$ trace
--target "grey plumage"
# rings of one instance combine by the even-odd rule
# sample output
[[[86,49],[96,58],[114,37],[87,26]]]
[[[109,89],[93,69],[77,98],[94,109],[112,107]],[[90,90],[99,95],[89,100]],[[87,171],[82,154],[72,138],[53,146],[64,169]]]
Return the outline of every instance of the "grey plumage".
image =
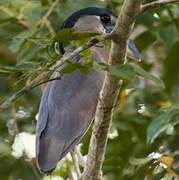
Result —
[[[44,172],[48,172],[52,171],[55,167],[58,161],[62,158],[79,142],[90,125],[92,118],[94,114],[97,100],[102,84],[104,78],[104,74],[96,72],[92,69],[86,77],[78,71],[76,71],[61,78],[61,80],[58,80],[48,83],[41,101],[40,111],[38,120],[37,139],[37,150],[38,162],[40,169]]]

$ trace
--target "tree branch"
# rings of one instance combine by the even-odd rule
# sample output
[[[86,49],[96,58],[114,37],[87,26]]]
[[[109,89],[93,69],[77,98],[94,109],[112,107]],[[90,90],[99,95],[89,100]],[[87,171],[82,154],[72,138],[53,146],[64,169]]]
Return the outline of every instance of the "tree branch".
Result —
[[[95,116],[95,120],[92,134],[90,142],[88,155],[87,162],[83,176],[83,180],[98,180],[101,178],[100,175],[101,170],[105,152],[107,141],[107,136],[110,126],[112,119],[112,111],[116,101],[119,92],[120,84],[120,80],[113,76],[109,71],[106,75],[105,79],[98,103]],[[127,45],[127,41],[133,27],[134,22],[136,17],[139,14],[143,0],[125,0],[120,13],[118,17],[116,25],[112,34],[107,37],[112,39],[112,43],[109,60],[109,65],[121,64],[125,62],[126,50]]]
[[[44,82],[44,79],[47,79],[52,73],[52,72],[56,70],[67,61],[73,58],[83,51],[93,46],[99,42],[100,41],[95,38],[90,41],[86,43],[82,46],[81,46],[70,53],[69,53],[65,55],[59,60],[58,59],[57,63],[50,68],[50,71],[46,72],[48,71],[43,72],[36,78],[30,82],[24,87],[16,93],[14,94],[6,100],[4,102],[0,103],[0,110],[8,108],[11,104],[25,93],[32,89],[38,85],[39,85],[43,82]],[[45,82],[49,82],[47,81],[45,81]]]
[[[43,29],[44,25],[49,23],[46,22],[48,22],[48,18],[51,14],[55,8],[60,2],[60,0],[55,0],[50,7],[46,13],[43,17],[40,24],[40,29]]]
[[[5,7],[1,5],[0,6],[0,11],[1,11],[7,15],[11,17],[15,17],[14,13],[12,13],[12,11],[6,7]],[[22,19],[17,18],[16,17],[17,21],[16,23],[20,25],[26,29],[29,29],[29,27],[27,23],[25,23],[27,22]]]
[[[143,5],[142,7],[142,11],[141,12],[147,11],[155,8],[160,7],[164,5],[174,3],[179,2],[179,0],[159,0],[149,3]]]

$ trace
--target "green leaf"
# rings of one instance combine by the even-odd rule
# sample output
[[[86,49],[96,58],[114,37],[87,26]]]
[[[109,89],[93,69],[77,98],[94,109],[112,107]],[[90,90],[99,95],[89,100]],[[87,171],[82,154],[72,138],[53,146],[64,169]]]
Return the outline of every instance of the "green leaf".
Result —
[[[116,64],[118,65],[113,65],[108,69],[110,70],[112,75],[116,76],[116,77],[121,79],[123,80],[130,81],[130,82],[136,77],[136,73],[133,67],[131,66],[133,65],[127,64]]]
[[[107,71],[108,69],[108,65],[104,63],[94,63],[93,66],[93,68],[97,71],[101,72],[102,71]]]
[[[141,52],[144,50],[154,42],[155,42],[156,38],[156,37],[153,33],[149,31],[146,31],[142,33],[135,39],[136,48],[137,47],[140,53]]]
[[[71,73],[75,71],[76,70],[81,68],[81,64],[77,63],[71,63],[65,66],[65,67],[60,70],[60,74],[63,75]]]
[[[165,49],[169,50],[179,39],[179,34],[177,29],[175,25],[171,24],[169,26],[165,26],[158,29],[159,34],[160,36],[163,40],[167,48]]]
[[[179,118],[179,108],[176,106],[175,106],[171,108],[162,112],[161,114],[152,121],[147,130],[147,143],[153,143],[157,137],[159,137],[162,133],[166,132],[167,134],[167,130],[172,126],[176,125],[176,121],[173,121],[173,124],[172,122],[173,118],[179,119],[178,118]],[[177,118],[175,117],[177,116]]]
[[[135,72],[139,75],[146,78],[151,80],[157,84],[159,88],[160,87],[162,89],[166,88],[165,87],[165,86],[162,80],[149,73],[139,66],[135,64],[132,64],[132,68],[133,67]]]
[[[159,87],[163,89],[164,89],[165,86],[164,85],[163,81],[159,79],[153,75],[149,73],[143,69],[139,66],[135,64],[120,64],[118,65],[113,65],[110,67],[111,73],[115,76],[124,80],[130,81],[134,80],[135,76],[138,75],[151,80],[155,82],[158,86]]]
[[[99,35],[99,33],[93,32],[75,32],[71,29],[66,29],[58,31],[56,35],[53,39],[54,39],[54,42],[59,41],[65,45],[69,44],[71,41],[76,40],[80,40],[92,37]]]

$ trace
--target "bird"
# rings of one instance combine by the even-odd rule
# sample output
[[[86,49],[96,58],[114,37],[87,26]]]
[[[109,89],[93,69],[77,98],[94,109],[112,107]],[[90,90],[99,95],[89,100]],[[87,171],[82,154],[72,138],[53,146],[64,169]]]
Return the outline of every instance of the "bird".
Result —
[[[101,72],[91,69],[87,75],[82,74],[79,70],[73,72],[53,81],[48,82],[41,98],[36,128],[36,156],[37,166],[42,173],[50,174],[55,169],[58,162],[80,142],[92,123],[100,91],[104,82],[105,72],[101,71]],[[88,7],[79,10],[70,15],[61,26],[60,29],[64,29],[69,28],[76,32],[85,32],[110,33],[115,25],[117,15],[111,10],[99,7]],[[95,63],[108,63],[109,52],[105,47],[98,44],[90,48],[94,64]],[[132,40],[128,40],[128,48],[132,51],[136,58],[140,58],[140,54]],[[62,43],[59,43],[59,51],[63,54],[68,54],[72,48],[64,47]],[[79,56],[73,59],[74,62],[79,62],[83,61],[83,58]],[[52,76],[55,77],[60,73],[54,72]]]

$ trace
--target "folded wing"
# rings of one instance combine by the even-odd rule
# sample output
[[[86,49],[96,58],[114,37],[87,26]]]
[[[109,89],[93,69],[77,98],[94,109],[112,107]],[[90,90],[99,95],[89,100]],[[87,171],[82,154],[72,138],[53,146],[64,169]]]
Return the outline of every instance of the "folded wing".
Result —
[[[56,80],[48,83],[42,97],[40,107],[38,120],[37,124],[36,141],[36,151],[37,163],[41,171],[48,173],[52,171],[56,166],[57,162],[65,156],[69,151],[73,149],[75,145],[79,142],[87,130],[91,123],[92,119],[94,115],[97,102],[104,78],[104,73],[100,73],[93,70],[86,76],[82,75],[78,70],[70,74],[63,76],[60,80]]]

